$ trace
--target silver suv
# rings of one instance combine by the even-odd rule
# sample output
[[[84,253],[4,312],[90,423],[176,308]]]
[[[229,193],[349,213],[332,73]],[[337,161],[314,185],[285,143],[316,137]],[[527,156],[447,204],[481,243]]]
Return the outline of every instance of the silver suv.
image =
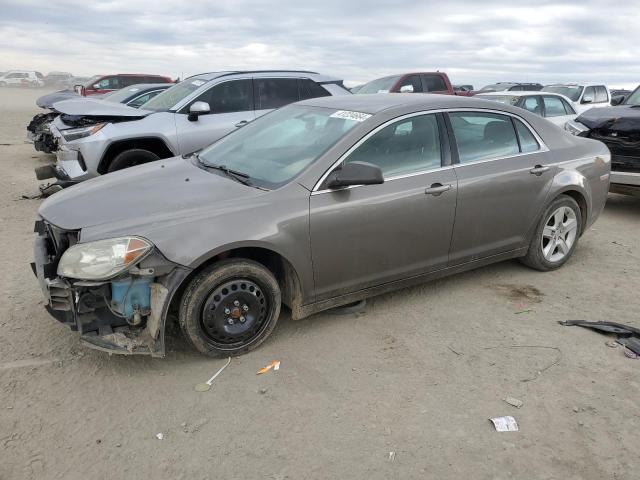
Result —
[[[274,109],[299,100],[325,96],[351,94],[342,86],[342,80],[306,71],[236,71],[199,74],[191,77],[168,89],[137,109],[122,105],[85,99],[58,104],[61,115],[52,122],[50,129],[57,144],[57,166],[47,171],[40,169],[35,173],[40,180],[53,176],[65,183],[76,183],[99,175],[156,160],[194,152],[216,141],[230,132]]]

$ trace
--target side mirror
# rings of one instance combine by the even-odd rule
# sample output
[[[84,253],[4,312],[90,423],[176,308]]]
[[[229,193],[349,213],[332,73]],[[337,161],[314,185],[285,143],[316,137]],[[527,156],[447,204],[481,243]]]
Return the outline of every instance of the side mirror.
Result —
[[[581,102],[583,104],[588,104],[593,102],[593,97],[589,96],[584,96]]]
[[[413,93],[414,91],[413,85],[402,85],[400,89],[400,93]]]
[[[618,95],[611,98],[611,105],[614,106],[615,106],[619,105],[623,103],[625,99],[625,96],[623,95]]]
[[[210,112],[210,107],[208,103],[200,101],[192,103],[189,108],[188,121],[196,121],[200,115],[209,114]]]
[[[99,83],[95,83],[97,84],[93,84],[92,87],[92,88],[97,90],[101,88]]]
[[[370,163],[355,161],[344,165],[341,169],[332,171],[327,180],[327,188],[333,189],[355,185],[362,185],[383,184],[384,180],[381,169],[377,166]]]

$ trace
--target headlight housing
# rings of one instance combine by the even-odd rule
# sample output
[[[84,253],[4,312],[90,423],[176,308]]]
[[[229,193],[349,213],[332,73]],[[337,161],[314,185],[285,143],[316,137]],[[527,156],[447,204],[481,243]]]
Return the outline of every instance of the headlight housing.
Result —
[[[573,121],[569,121],[564,124],[564,129],[570,133],[576,136],[585,136],[591,130],[579,122]]]
[[[64,130],[60,130],[61,135],[63,136],[66,141],[73,141],[82,138],[90,136],[96,133],[109,123],[105,122],[86,127],[68,129]]]
[[[121,273],[144,258],[151,250],[153,245],[144,239],[137,237],[122,237],[117,238],[77,244],[66,250],[59,262],[57,270],[58,275],[62,277],[86,280],[107,280]]]

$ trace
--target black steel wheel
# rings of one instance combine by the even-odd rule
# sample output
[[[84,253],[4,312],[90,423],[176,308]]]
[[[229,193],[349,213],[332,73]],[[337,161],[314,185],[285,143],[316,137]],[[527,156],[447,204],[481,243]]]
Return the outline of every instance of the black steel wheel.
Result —
[[[270,271],[257,262],[243,259],[228,259],[206,268],[189,283],[182,298],[180,313],[180,325],[185,335],[198,350],[210,356],[225,356],[242,354],[256,347],[266,339],[276,325],[280,310],[281,296],[278,283]]]

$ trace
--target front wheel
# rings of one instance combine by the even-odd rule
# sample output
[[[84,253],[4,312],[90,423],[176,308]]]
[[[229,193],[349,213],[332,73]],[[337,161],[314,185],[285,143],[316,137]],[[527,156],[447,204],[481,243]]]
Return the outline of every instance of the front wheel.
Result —
[[[109,165],[107,172],[112,172],[153,161],[160,160],[159,156],[152,152],[144,149],[130,149],[120,153],[115,157]]]
[[[540,219],[530,243],[527,254],[521,261],[528,266],[537,270],[544,271],[554,270],[562,266],[570,257],[576,248],[582,227],[582,218],[580,208],[574,199],[565,195],[560,195],[547,208]]]
[[[209,266],[201,272],[188,284],[182,298],[179,315],[179,322],[184,335],[197,350],[206,355],[214,357],[240,355],[257,347],[268,337],[275,327],[280,313],[281,301],[281,292],[277,281],[271,272],[259,263],[245,259],[228,259]]]

